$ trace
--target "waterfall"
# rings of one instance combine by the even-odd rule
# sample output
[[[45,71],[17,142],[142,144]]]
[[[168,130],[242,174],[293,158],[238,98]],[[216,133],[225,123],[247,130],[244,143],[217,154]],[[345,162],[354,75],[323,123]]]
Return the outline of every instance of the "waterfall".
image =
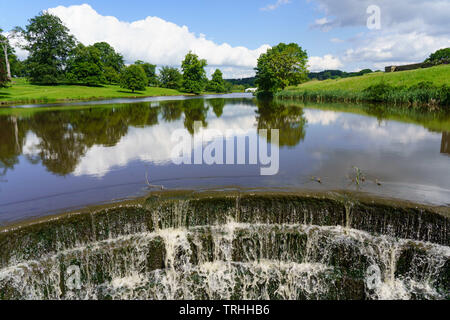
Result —
[[[448,299],[450,286],[450,248],[444,239],[434,242],[424,240],[436,238],[428,232],[399,231],[400,235],[415,234],[416,239],[402,238],[393,233],[396,229],[388,217],[380,230],[391,230],[383,233],[356,229],[353,224],[367,225],[361,221],[368,216],[355,217],[355,212],[336,202],[332,205],[329,199],[317,199],[284,197],[261,202],[254,198],[214,197],[201,200],[171,199],[167,201],[151,201],[142,206],[119,208],[69,217],[69,221],[51,220],[44,227],[40,224],[24,228],[9,229],[0,233],[0,299],[433,299]],[[436,218],[446,229],[448,218],[436,214]],[[429,228],[435,228],[430,215],[423,213]],[[91,236],[79,226],[90,227]],[[5,252],[15,245],[15,252]],[[416,224],[410,223],[407,227],[417,228]],[[6,249],[6,239],[12,244]],[[28,248],[17,246],[27,243]]]

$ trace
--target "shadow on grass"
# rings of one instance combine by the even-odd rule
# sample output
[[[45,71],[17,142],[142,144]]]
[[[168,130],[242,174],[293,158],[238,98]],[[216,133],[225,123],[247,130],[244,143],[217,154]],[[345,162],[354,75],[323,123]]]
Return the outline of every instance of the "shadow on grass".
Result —
[[[143,95],[143,92],[134,91],[136,92],[122,90],[118,90],[119,93],[131,94],[138,95]]]
[[[49,83],[31,82],[30,80],[29,84],[31,85],[43,87],[54,87],[56,88],[62,86],[73,86],[95,88],[105,88],[105,85],[99,84],[95,84],[75,83],[68,83],[64,82],[54,83]]]
[[[0,92],[0,99],[5,99],[10,97],[11,95],[11,93],[5,92]]]

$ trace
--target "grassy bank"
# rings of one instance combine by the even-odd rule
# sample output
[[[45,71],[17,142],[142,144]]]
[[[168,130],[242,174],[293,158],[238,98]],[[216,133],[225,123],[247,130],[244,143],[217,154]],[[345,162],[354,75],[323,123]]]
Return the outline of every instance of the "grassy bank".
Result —
[[[119,98],[138,98],[156,96],[162,96],[183,95],[187,94],[176,90],[163,88],[147,87],[145,91],[141,91],[133,93],[116,85],[107,85],[100,87],[93,87],[72,85],[42,86],[33,85],[24,79],[14,79],[12,86],[8,88],[0,88],[0,105],[4,105],[21,103],[48,103],[70,101],[97,100]]]
[[[377,72],[362,76],[335,80],[313,81],[308,82],[295,87],[289,87],[285,90],[277,94],[277,97],[283,99],[294,99],[309,100],[321,102],[324,101],[367,102],[385,102],[402,105],[417,106],[427,106],[431,108],[450,105],[450,65],[443,65],[430,68],[392,73]]]

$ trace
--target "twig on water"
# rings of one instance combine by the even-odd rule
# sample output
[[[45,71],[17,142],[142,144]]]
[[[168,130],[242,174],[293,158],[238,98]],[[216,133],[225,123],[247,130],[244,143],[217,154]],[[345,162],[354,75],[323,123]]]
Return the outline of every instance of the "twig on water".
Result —
[[[146,171],[146,176],[145,174],[146,179],[146,183],[149,188],[157,188],[163,190],[164,190],[164,186],[162,185],[154,185],[150,184],[148,177],[148,171]]]

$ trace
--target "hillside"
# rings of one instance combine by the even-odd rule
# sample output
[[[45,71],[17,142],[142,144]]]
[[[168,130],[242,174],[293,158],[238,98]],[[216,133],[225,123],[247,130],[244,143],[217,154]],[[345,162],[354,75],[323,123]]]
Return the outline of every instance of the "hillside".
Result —
[[[450,101],[450,65],[443,65],[430,68],[399,72],[390,73],[378,72],[366,74],[362,76],[333,80],[316,81],[316,80],[310,81],[295,87],[289,87],[276,95],[281,98],[294,98],[309,99],[331,101],[335,100],[340,101],[369,101],[403,103],[416,103],[427,104],[432,103],[444,105],[448,105]]]

